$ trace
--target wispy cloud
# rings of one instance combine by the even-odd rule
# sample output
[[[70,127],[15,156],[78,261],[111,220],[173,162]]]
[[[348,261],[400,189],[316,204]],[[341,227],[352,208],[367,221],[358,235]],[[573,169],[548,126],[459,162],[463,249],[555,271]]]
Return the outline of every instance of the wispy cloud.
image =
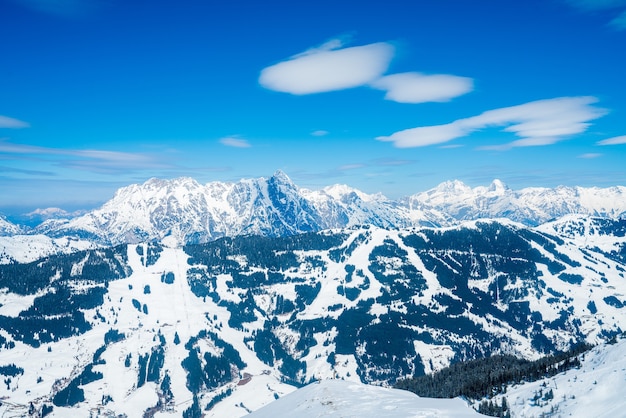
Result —
[[[75,150],[70,155],[80,158],[64,160],[59,163],[63,167],[85,171],[89,171],[107,174],[111,174],[119,172],[135,171],[144,169],[165,168],[171,167],[170,165],[158,161],[151,156],[145,154],[95,150]]]
[[[333,91],[362,86],[380,77],[387,69],[394,54],[394,48],[391,44],[383,42],[360,46],[343,48],[343,41],[336,38],[318,47],[304,52],[262,70],[258,82],[267,89],[299,95]]]
[[[592,121],[606,114],[607,110],[591,106],[598,101],[593,97],[562,97],[552,99],[542,100],[526,103],[521,105],[491,110],[470,118],[460,119],[447,124],[412,128],[397,132],[389,136],[382,136],[375,139],[392,143],[399,148],[419,147],[445,143],[468,135],[479,130],[492,127],[503,127],[502,131],[515,134],[520,139],[489,149],[509,149],[514,147],[550,145],[566,139],[572,135],[584,132]]]
[[[605,146],[606,145],[615,145],[626,144],[626,135],[622,135],[624,136],[619,136],[610,138],[597,142],[597,145]]]
[[[337,170],[340,171],[346,171],[360,169],[365,167],[365,164],[358,163],[355,163],[351,164],[346,164],[338,167]]]
[[[32,10],[48,14],[65,17],[78,17],[90,14],[102,6],[104,2],[100,0],[15,0],[13,1],[24,6]]]
[[[398,169],[398,167],[415,164],[416,160],[392,158],[378,158],[360,162],[349,163],[330,168],[324,171],[316,172],[312,172],[304,170],[294,170],[291,173],[296,179],[309,182],[314,181],[323,181],[326,183],[320,183],[316,186],[323,187],[328,186],[327,179],[336,179],[350,177],[376,177],[389,175],[390,171]]]
[[[30,126],[29,124],[20,120],[5,116],[0,115],[0,128],[13,128],[11,129],[25,128]]]
[[[608,23],[608,26],[616,30],[626,30],[626,0],[564,0],[570,5],[583,12],[612,11],[618,11],[619,14]]]
[[[403,103],[445,102],[459,96],[467,93],[473,90],[473,80],[469,78],[443,74],[427,75],[415,72],[408,72],[385,76],[373,81],[370,85],[377,89],[386,90],[385,99]]]
[[[626,7],[626,0],[564,0],[569,4],[574,7],[584,11],[605,10]]]
[[[317,137],[325,136],[329,134],[329,132],[325,130],[316,130],[312,132],[311,131],[311,135]]]
[[[390,158],[378,158],[370,161],[372,166],[401,166],[408,165],[412,164],[416,162],[415,160],[404,159]]]
[[[60,157],[54,164],[64,167],[101,173],[113,173],[121,171],[127,172],[155,168],[167,168],[171,165],[160,162],[152,156],[147,154],[100,150],[88,150],[54,148],[12,143],[5,139],[0,139],[0,153],[6,154],[4,159],[28,156],[37,156],[47,158],[53,156]]]
[[[235,136],[231,136],[229,137],[225,137],[220,139],[219,142],[224,145],[229,147],[240,148],[250,148],[251,144],[246,140],[242,138]]]
[[[586,153],[578,156],[578,158],[583,159],[595,159],[600,157],[604,154],[598,153]]]
[[[12,167],[0,166],[0,173],[13,173],[29,175],[34,176],[42,176],[49,177],[54,176],[54,173],[50,171],[31,170]]]
[[[609,22],[609,26],[616,30],[626,30],[626,10],[620,14],[612,20]]]

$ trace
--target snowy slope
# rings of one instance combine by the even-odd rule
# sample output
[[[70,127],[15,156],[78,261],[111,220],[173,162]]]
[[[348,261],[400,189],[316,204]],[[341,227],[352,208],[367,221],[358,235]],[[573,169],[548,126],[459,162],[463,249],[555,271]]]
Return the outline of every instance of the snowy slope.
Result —
[[[456,227],[392,230],[362,227],[278,238],[250,237],[229,238],[183,248],[153,243],[105,248],[42,259],[30,264],[0,265],[0,373],[6,385],[0,385],[0,414],[23,416],[32,402],[37,411],[53,406],[52,416],[89,416],[89,411],[138,417],[149,410],[160,416],[179,416],[186,410],[204,411],[209,416],[243,416],[311,381],[332,379],[388,385],[397,379],[439,369],[455,361],[507,352],[531,359],[568,347],[572,341],[603,342],[622,332],[626,317],[626,262],[610,250],[623,241],[622,222],[595,218],[575,234],[561,237],[508,221],[472,221]],[[604,245],[580,246],[583,235],[591,242],[602,237]]]
[[[213,398],[223,393],[230,395],[205,417],[241,416],[294,389],[282,382],[276,372],[259,360],[243,341],[243,333],[230,329],[219,331],[228,320],[228,310],[194,296],[185,278],[187,272],[186,255],[179,249],[163,248],[158,260],[152,264],[138,253],[149,247],[128,246],[128,264],[133,273],[126,278],[109,282],[103,304],[84,312],[92,328],[81,335],[33,345],[14,340],[15,349],[1,351],[0,366],[15,365],[24,370],[7,380],[0,391],[0,416],[26,416],[31,403],[37,412],[51,406],[51,417],[88,417],[97,412],[106,416],[124,414],[130,417],[141,416],[153,407],[158,416],[179,416],[192,405],[194,396],[188,389],[187,374],[181,364],[191,353],[202,352],[219,356],[224,350],[211,336],[202,336],[202,332],[219,332],[221,341],[235,348],[245,366],[238,370],[233,364],[224,384],[218,384],[210,392],[205,389],[200,400],[203,409]],[[33,298],[2,294],[0,302],[0,316],[16,317],[33,303]],[[64,405],[66,398],[72,399],[74,394],[55,398],[87,369],[101,376],[96,380],[79,385],[85,399],[77,404]],[[79,269],[71,268],[77,277],[76,290],[80,293],[99,286],[80,275]],[[112,329],[123,335],[120,339],[107,337]],[[162,280],[164,272],[171,273],[172,284]],[[19,299],[25,302],[17,310],[13,307]],[[0,330],[0,336],[10,340],[6,330]],[[169,384],[164,386],[167,377]]]
[[[99,247],[91,241],[69,238],[71,237],[52,238],[40,234],[38,235],[17,235],[0,237],[0,264],[6,264],[11,262],[26,263],[34,261],[43,257],[56,254],[65,254]]]
[[[267,405],[259,410],[250,414],[246,418],[289,418],[297,416],[301,418],[338,417],[380,418],[455,418],[478,417],[483,416],[468,407],[462,399],[443,399],[421,398],[407,391],[365,385],[358,383],[335,380],[323,380],[311,384]]]
[[[19,226],[14,224],[7,220],[4,216],[0,215],[0,237],[5,236],[9,236],[21,233],[23,229]]]
[[[602,344],[587,352],[581,359],[581,367],[577,369],[572,369],[550,378],[543,379],[535,382],[509,387],[506,394],[494,397],[494,402],[502,404],[502,397],[506,397],[513,418],[548,416],[559,417],[595,417],[599,418],[620,417],[624,416],[626,412],[626,391],[624,385],[626,381],[626,339],[618,339],[616,344]]]

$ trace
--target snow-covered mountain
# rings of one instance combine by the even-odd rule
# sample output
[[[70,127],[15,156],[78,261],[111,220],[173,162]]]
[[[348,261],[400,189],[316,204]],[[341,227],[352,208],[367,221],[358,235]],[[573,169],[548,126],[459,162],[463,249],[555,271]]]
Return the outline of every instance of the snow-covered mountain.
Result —
[[[431,190],[413,195],[408,200],[409,205],[421,204],[438,210],[447,214],[458,221],[485,218],[507,218],[528,225],[537,225],[570,214],[618,218],[626,215],[626,187],[620,186],[605,188],[564,187],[548,188],[532,187],[514,191],[498,180],[494,180],[489,187],[480,186],[472,188],[459,181],[451,181],[443,183]]]
[[[48,208],[40,208],[25,214],[18,216],[14,219],[14,222],[24,226],[25,230],[29,230],[48,220],[69,220],[82,215],[86,213],[86,210],[79,210],[71,212],[55,207],[50,207]]]
[[[179,416],[236,417],[245,415],[309,382],[333,378],[353,382],[389,384],[401,378],[437,370],[452,362],[506,352],[531,359],[569,347],[572,342],[602,343],[623,332],[626,315],[624,222],[619,220],[571,218],[544,230],[508,221],[474,221],[447,228],[410,228],[395,230],[372,227],[360,227],[282,237],[240,236],[182,248],[155,243],[132,244],[49,257],[27,264],[16,263],[0,266],[0,370],[5,384],[0,387],[0,414],[23,416],[30,410],[52,416],[140,415]],[[568,231],[559,236],[551,231]]]
[[[73,236],[89,239],[104,245],[144,242],[169,237],[179,243],[207,242],[225,236],[231,236],[255,234],[267,236],[283,236],[361,224],[395,228],[409,224],[392,202],[381,196],[370,196],[360,192],[348,189],[331,188],[316,192],[299,189],[284,173],[278,171],[271,178],[245,179],[235,183],[214,182],[202,185],[190,178],[167,180],[152,179],[141,185],[133,185],[120,189],[111,200],[104,204],[101,208],[69,221],[50,220],[37,227],[34,232],[56,237]]]
[[[113,198],[100,208],[73,219],[52,217],[28,233],[46,235],[52,238],[67,237],[90,240],[98,245],[112,245],[160,240],[166,237],[180,244],[208,242],[221,237],[254,234],[273,237],[362,225],[396,229],[412,226],[442,227],[456,225],[461,221],[488,218],[506,218],[528,225],[536,225],[570,214],[617,218],[626,214],[626,188],[620,186],[605,189],[576,187],[532,188],[513,191],[497,180],[487,187],[472,188],[458,181],[446,182],[431,190],[398,200],[391,200],[380,194],[370,195],[345,185],[336,185],[315,191],[299,188],[282,171],[277,171],[271,178],[245,179],[235,183],[213,182],[203,185],[190,178],[167,180],[152,179],[142,184],[135,184],[119,189]],[[5,234],[21,233],[17,226],[7,227]]]
[[[23,229],[19,226],[14,224],[6,219],[4,216],[0,215],[0,237],[6,236],[10,236],[22,233]]]

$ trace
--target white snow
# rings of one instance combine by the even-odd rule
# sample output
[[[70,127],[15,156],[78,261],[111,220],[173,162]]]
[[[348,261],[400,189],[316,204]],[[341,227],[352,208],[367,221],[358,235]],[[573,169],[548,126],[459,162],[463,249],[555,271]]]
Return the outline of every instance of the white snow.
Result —
[[[52,238],[39,234],[37,235],[17,235],[0,237],[0,264],[4,264],[12,262],[25,263],[31,262],[50,255],[62,253],[71,253],[83,250],[98,248],[96,244],[87,240],[80,240],[66,237],[60,238]]]
[[[506,397],[513,418],[527,418],[543,416],[566,417],[576,417],[613,418],[626,416],[626,339],[619,339],[615,345],[603,344],[584,354],[581,367],[572,369],[550,378],[546,378],[535,382],[509,387],[506,394],[499,395],[492,400],[500,405],[502,397]],[[553,398],[545,396],[551,391]]]
[[[323,417],[366,418],[464,418],[483,416],[472,410],[462,399],[444,399],[422,398],[408,391],[380,387],[338,380],[324,380],[311,384],[288,395],[250,414],[245,418],[319,418]]]
[[[159,344],[159,337],[164,337],[166,354],[164,367],[171,379],[175,405],[155,416],[178,416],[192,404],[192,394],[186,386],[187,375],[180,363],[190,354],[183,345],[202,331],[215,332],[239,353],[246,366],[240,370],[232,369],[233,380],[215,390],[203,392],[199,398],[202,410],[216,395],[233,392],[204,414],[209,417],[240,417],[296,389],[282,382],[278,365],[268,366],[253,351],[252,332],[262,326],[262,321],[247,322],[244,331],[227,327],[230,314],[227,308],[208,297],[204,300],[193,295],[186,279],[189,267],[188,256],[178,245],[178,237],[169,236],[157,263],[148,267],[137,253],[137,245],[128,245],[128,260],[133,273],[129,278],[110,282],[104,305],[85,313],[94,328],[85,334],[35,348],[17,342],[14,350],[0,351],[0,365],[15,363],[26,370],[6,385],[0,385],[0,413],[9,412],[22,416],[30,401],[42,402],[79,373],[91,362],[94,351],[103,344],[104,334],[113,327],[126,335],[124,342],[111,344],[102,356],[107,364],[94,367],[104,378],[82,386],[87,401],[76,408],[56,408],[52,416],[88,416],[90,408],[103,414],[112,413],[138,416],[157,404],[156,386],[149,382],[137,389],[138,356],[150,354]],[[371,251],[390,240],[407,252],[407,259],[425,279],[428,288],[421,294],[415,294],[408,303],[422,304],[435,312],[446,308],[433,302],[441,294],[458,299],[453,290],[441,287],[434,272],[427,270],[416,250],[404,244],[403,237],[420,231],[416,229],[398,231],[372,227],[355,227],[341,232],[347,236],[340,249],[345,251],[345,260],[334,262],[326,252],[302,250],[296,254],[304,262],[284,273],[295,280],[267,286],[268,293],[254,296],[259,308],[271,310],[278,294],[292,301],[296,298],[295,283],[321,284],[321,290],[314,302],[298,313],[298,320],[341,315],[341,309],[329,309],[334,305],[349,307],[381,294],[382,284],[369,269]],[[563,240],[552,241],[557,251],[574,261],[563,272],[583,276],[581,284],[567,283],[540,261],[536,264],[546,285],[529,293],[531,308],[542,314],[544,320],[556,319],[561,310],[571,308],[580,322],[580,330],[593,342],[600,339],[599,331],[622,328],[626,322],[626,310],[607,305],[604,299],[610,295],[625,300],[624,275],[621,264],[596,248],[610,249],[623,242],[623,238],[597,234],[593,221],[573,218],[534,230],[558,235],[564,230]],[[317,342],[302,359],[307,363],[305,381],[333,378],[344,379],[349,382],[323,382],[309,390],[333,386],[340,399],[327,398],[328,393],[313,393],[318,402],[295,394],[290,409],[308,405],[312,411],[341,413],[343,405],[361,399],[351,410],[358,412],[367,405],[379,415],[417,417],[472,413],[459,401],[434,401],[358,384],[358,365],[354,355],[335,355],[334,365],[326,361],[337,348],[333,342],[338,330],[333,328],[312,335]],[[555,401],[543,406],[528,405],[540,383],[511,389],[506,396],[522,417],[538,416],[556,404],[564,412],[586,411],[587,416],[597,416],[603,402],[616,403],[625,411],[626,406],[613,399],[613,391],[625,385],[624,343],[620,341],[616,346],[606,346],[606,353],[589,354],[581,374],[574,378],[574,371],[546,380],[545,385],[554,384]],[[507,335],[511,346],[502,346],[503,350],[535,358],[538,354],[523,331],[517,330],[489,315],[477,316],[469,307],[463,315],[494,336]],[[431,372],[447,366],[454,355],[452,347],[414,341],[414,347]],[[24,242],[20,236],[9,243],[23,259],[27,259],[29,245],[40,239],[44,246],[32,250],[40,255],[49,243],[66,244],[70,251],[81,242],[30,235]],[[14,317],[31,306],[36,295],[16,296],[5,292],[0,294],[0,315]],[[240,302],[245,289],[230,288],[227,283],[233,280],[230,274],[219,274],[216,278],[217,290],[222,301]],[[296,352],[297,331],[279,325],[274,331],[289,351]],[[369,286],[353,301],[339,294],[337,286],[361,286],[367,282]],[[558,346],[568,343],[574,332],[545,330],[545,335]],[[373,304],[370,313],[376,315],[407,308],[396,301],[396,305]],[[472,286],[484,289],[498,277],[491,271],[484,277],[472,276]],[[195,343],[201,351],[217,354],[221,351],[208,337]],[[402,260],[397,257],[379,257],[381,263],[398,271]],[[172,272],[176,278],[173,284],[162,283],[163,272]],[[346,264],[355,267],[350,283],[346,283]],[[555,259],[549,250],[536,246],[544,257]],[[588,302],[595,301],[599,313],[590,314]],[[134,307],[133,298],[147,307],[147,313]],[[556,302],[548,289],[564,295]],[[320,268],[306,259],[318,259],[325,265]],[[423,328],[437,340],[437,329]],[[477,221],[469,221],[463,227],[478,228]],[[243,265],[248,264],[244,256],[232,258]],[[414,415],[403,415],[404,405],[413,410]],[[103,395],[111,396],[111,401],[102,406]],[[523,227],[508,220],[504,227]],[[72,271],[77,274],[83,264],[77,263]],[[503,194],[507,192],[496,184],[493,189]],[[360,242],[351,252],[346,250],[355,242]],[[123,364],[130,353],[130,367]],[[505,305],[496,301],[498,309],[506,309]],[[176,333],[182,343],[173,344]],[[345,412],[345,416],[366,416]],[[180,200],[187,195],[176,192]],[[576,228],[582,222],[586,229]]]

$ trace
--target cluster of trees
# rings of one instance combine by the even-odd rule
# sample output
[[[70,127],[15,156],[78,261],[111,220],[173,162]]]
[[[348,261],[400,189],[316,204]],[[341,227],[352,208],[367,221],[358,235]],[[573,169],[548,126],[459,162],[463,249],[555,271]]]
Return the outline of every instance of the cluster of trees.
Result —
[[[9,292],[21,295],[40,293],[34,300],[32,305],[15,317],[0,316],[0,327],[9,333],[13,339],[37,347],[42,344],[81,334],[89,330],[91,326],[85,318],[83,312],[102,305],[109,281],[120,279],[128,276],[131,272],[127,262],[126,246],[115,247],[47,257],[31,263],[0,265],[0,288],[7,288]],[[1,337],[0,346],[6,346],[12,344]]]
[[[137,388],[142,387],[145,383],[150,382],[158,383],[160,380],[161,370],[164,364],[165,358],[165,351],[164,346],[162,343],[161,345],[154,347],[151,352],[144,355],[140,355],[138,359],[138,365],[139,367]]]
[[[492,400],[486,400],[480,403],[478,408],[478,412],[484,415],[496,417],[510,418],[511,416],[506,397],[503,397],[501,404]]]
[[[83,389],[80,386],[102,379],[104,375],[100,372],[94,372],[92,369],[94,364],[88,364],[80,374],[70,381],[68,385],[54,395],[52,401],[55,406],[72,406],[85,400]]]
[[[8,365],[0,366],[0,375],[15,377],[19,374],[23,374],[24,372],[23,368],[19,367],[12,363]]]
[[[68,283],[80,281],[101,284],[106,284],[110,281],[128,277],[131,273],[127,258],[127,246],[119,246],[103,249],[84,251],[68,254],[61,254],[48,257],[29,263],[16,263],[0,265],[0,288],[7,288],[10,292],[22,295],[34,294],[45,288],[53,282],[58,283]],[[80,270],[75,269],[77,265],[83,266]]]
[[[148,267],[154,265],[158,260],[163,249],[162,245],[157,242],[151,242],[146,244],[137,246],[136,249],[137,254],[141,256],[141,263]],[[145,246],[145,251],[143,250]]]
[[[523,359],[510,355],[496,355],[491,357],[456,363],[435,373],[427,375],[401,380],[396,383],[395,387],[413,392],[420,396],[440,398],[451,398],[461,396],[476,400],[507,392],[507,386],[524,382],[529,382],[552,376],[574,367],[580,367],[579,356],[592,347],[584,342],[572,347],[570,350],[552,355],[533,361]],[[507,412],[505,408],[506,402],[502,405],[487,402],[482,407],[485,415],[502,416]]]
[[[254,344],[254,349],[257,354],[258,358],[268,365],[273,367],[275,364],[279,364],[279,370],[284,376],[284,380],[291,384],[298,386],[303,383],[302,379],[306,372],[306,364],[305,362],[295,358],[287,352],[281,341],[273,331],[276,327],[270,321],[266,321],[263,329],[259,330],[253,332],[252,337]]]
[[[239,354],[233,346],[220,339],[214,332],[202,331],[196,337],[192,337],[185,345],[189,353],[188,357],[182,361],[182,365],[187,373],[187,387],[192,393],[197,394],[204,388],[208,390],[214,390],[227,383],[233,379],[232,370],[240,370],[246,367]],[[196,342],[201,339],[205,339],[210,340],[215,347],[221,351],[221,355],[216,356],[209,352],[201,353]]]
[[[213,391],[232,380],[234,371],[243,369],[247,366],[242,360],[235,348],[218,337],[215,333],[207,331],[202,331],[195,337],[193,337],[184,345],[190,354],[181,363],[187,374],[187,379],[186,386],[193,394],[193,402],[191,406],[183,411],[182,418],[199,418],[203,416],[198,397],[202,389]],[[206,351],[203,356],[197,345],[199,339],[209,339],[217,349],[221,351],[221,355],[216,356]],[[208,409],[215,404],[210,402],[206,409]],[[224,397],[229,395],[231,391],[227,391]]]
[[[407,302],[417,294],[421,295],[423,290],[427,288],[426,281],[422,275],[413,264],[408,261],[408,253],[400,247],[392,240],[386,240],[382,245],[378,246],[372,250],[369,256],[369,269],[376,279],[385,286],[385,291],[392,299]],[[400,259],[402,262],[400,266],[388,266],[388,259]]]
[[[206,265],[213,274],[232,273],[240,270],[240,265],[231,257],[242,255],[246,257],[248,265],[265,269],[271,271],[283,271],[292,267],[297,267],[301,264],[293,251],[325,251],[342,244],[346,236],[334,234],[314,233],[307,233],[299,235],[284,237],[243,236],[223,238],[206,244],[190,245],[184,247],[185,252],[191,257],[188,263]]]

